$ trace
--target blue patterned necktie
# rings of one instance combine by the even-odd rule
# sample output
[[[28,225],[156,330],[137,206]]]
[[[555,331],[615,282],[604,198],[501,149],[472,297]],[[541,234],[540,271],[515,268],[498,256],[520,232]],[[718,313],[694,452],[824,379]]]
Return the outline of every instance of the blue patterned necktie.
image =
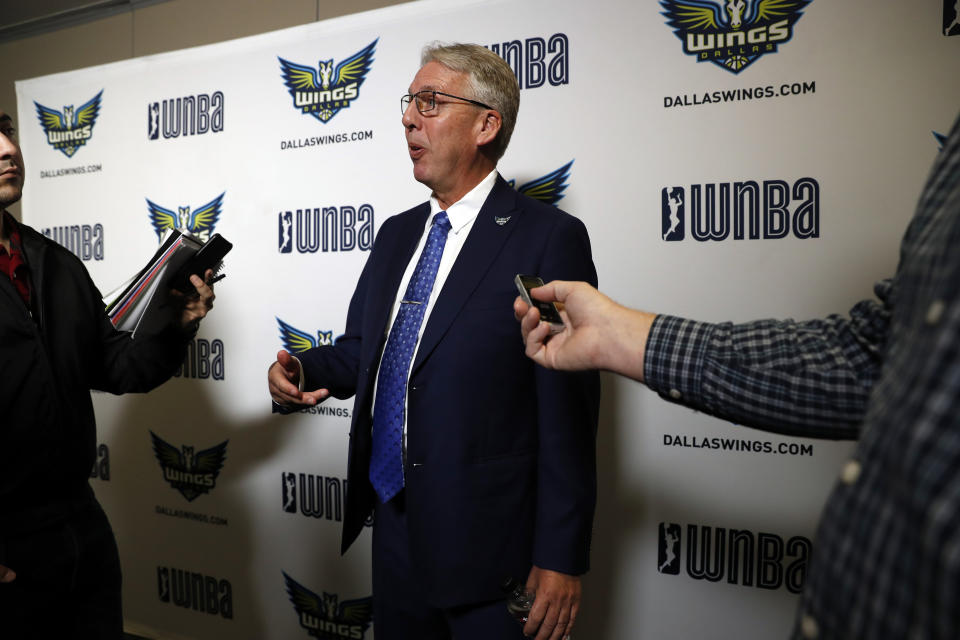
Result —
[[[425,312],[434,284],[450,226],[446,212],[440,211],[434,218],[426,243],[410,280],[388,337],[379,369],[375,399],[372,436],[373,442],[369,478],[381,501],[385,504],[404,487],[402,445],[405,401],[410,365]]]

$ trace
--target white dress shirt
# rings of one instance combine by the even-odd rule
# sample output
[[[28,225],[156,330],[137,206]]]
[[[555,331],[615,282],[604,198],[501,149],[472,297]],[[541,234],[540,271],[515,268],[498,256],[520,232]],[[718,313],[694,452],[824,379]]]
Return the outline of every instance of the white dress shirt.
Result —
[[[489,195],[496,181],[498,174],[495,169],[468,193],[446,210],[447,216],[451,226],[447,238],[432,291],[427,304],[411,360],[411,365],[415,360],[420,341],[438,296],[461,250],[481,208]],[[401,301],[423,250],[435,215],[443,210],[436,198],[431,196],[430,201],[430,214],[427,219],[421,238],[408,264],[395,296],[395,300],[387,326],[388,336],[400,307]],[[407,397],[404,401],[403,438],[403,447],[406,452],[407,416]],[[376,384],[375,382],[372,412],[375,412]],[[406,373],[408,383],[410,371]]]

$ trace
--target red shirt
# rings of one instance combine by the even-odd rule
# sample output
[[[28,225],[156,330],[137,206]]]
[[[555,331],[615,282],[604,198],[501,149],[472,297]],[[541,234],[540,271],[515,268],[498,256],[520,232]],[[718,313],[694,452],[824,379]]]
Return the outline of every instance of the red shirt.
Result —
[[[0,244],[0,272],[10,279],[26,306],[30,308],[30,292],[29,273],[20,248],[21,244],[20,236],[15,219],[8,213],[4,211],[0,215],[3,215],[3,225],[9,240],[11,250],[9,254]]]

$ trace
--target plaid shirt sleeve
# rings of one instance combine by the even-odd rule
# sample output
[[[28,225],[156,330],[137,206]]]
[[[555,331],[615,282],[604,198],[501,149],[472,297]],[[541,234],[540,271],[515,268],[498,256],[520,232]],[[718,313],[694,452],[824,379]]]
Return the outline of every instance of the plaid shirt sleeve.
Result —
[[[665,315],[656,317],[647,344],[644,364],[646,384],[667,399],[737,423],[796,436],[847,439],[857,438],[871,388],[878,378],[891,314],[894,282],[887,279],[874,286],[878,300],[864,300],[852,308],[848,317],[833,315],[826,318],[800,322],[792,320],[763,320],[741,324],[725,323],[711,324]]]

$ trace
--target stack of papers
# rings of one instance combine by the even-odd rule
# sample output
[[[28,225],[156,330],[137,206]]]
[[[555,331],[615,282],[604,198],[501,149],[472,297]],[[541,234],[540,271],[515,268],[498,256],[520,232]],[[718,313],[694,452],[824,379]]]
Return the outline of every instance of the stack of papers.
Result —
[[[153,335],[162,331],[172,322],[175,309],[170,300],[169,281],[184,264],[203,247],[203,242],[185,231],[175,230],[168,234],[157,251],[145,267],[117,292],[112,293],[105,299],[107,314],[117,329],[143,335]]]

